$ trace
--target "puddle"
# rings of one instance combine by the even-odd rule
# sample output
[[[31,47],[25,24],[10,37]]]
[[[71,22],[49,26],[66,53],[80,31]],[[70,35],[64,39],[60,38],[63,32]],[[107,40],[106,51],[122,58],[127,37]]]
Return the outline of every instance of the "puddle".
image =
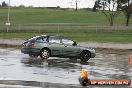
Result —
[[[131,79],[132,81],[132,64],[128,64],[128,56],[124,55],[108,54],[99,54],[99,52],[95,58],[91,58],[87,63],[81,63],[80,60],[71,60],[67,58],[58,58],[54,57],[47,59],[49,60],[44,60],[39,57],[37,58],[31,58],[27,55],[22,54],[19,49],[9,48],[11,49],[0,49],[0,82],[1,86],[5,85],[6,86],[12,85],[13,86],[25,86],[30,87],[28,86],[33,86],[33,88],[45,87],[46,88],[62,88],[62,86],[64,86],[63,88],[81,88],[80,84],[79,86],[78,78],[81,74],[81,68],[82,66],[86,69],[88,70],[90,79]],[[28,85],[24,85],[20,83],[25,83],[23,82],[27,83],[29,82],[32,84]],[[91,88],[101,88],[99,87],[88,87]],[[114,88],[116,87],[110,87],[110,86],[106,88]],[[116,88],[125,88],[123,87],[119,87],[117,86]],[[129,87],[124,87],[127,88],[131,88]]]

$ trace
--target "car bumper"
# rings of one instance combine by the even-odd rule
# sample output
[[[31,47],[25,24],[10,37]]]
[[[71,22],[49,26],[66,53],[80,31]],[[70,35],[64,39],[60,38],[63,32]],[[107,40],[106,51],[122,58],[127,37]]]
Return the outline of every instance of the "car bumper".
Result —
[[[35,48],[27,47],[29,48],[25,47],[22,47],[21,52],[25,54],[39,54],[40,50],[41,49]]]

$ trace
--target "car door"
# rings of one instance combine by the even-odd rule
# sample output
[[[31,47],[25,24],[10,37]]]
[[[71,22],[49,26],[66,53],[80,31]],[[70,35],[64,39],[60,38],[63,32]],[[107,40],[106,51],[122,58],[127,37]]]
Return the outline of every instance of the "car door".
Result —
[[[62,55],[62,49],[63,45],[62,44],[59,36],[49,36],[48,40],[49,44],[48,47],[51,51],[51,55]]]
[[[76,46],[73,46],[73,44],[74,42],[68,38],[62,37],[61,42],[62,40],[63,47],[62,51],[64,56],[77,56],[79,54],[80,48]]]

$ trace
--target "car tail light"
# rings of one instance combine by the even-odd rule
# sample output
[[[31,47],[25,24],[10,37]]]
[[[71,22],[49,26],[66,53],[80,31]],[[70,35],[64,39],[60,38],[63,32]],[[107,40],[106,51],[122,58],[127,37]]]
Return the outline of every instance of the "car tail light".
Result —
[[[30,46],[34,46],[35,44],[35,42],[30,42],[29,44]]]

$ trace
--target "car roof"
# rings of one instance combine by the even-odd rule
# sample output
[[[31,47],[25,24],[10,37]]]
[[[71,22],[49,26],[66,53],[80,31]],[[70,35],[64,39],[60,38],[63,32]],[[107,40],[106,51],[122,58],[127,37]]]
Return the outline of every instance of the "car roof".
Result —
[[[67,36],[57,35],[40,35],[43,36],[51,36],[62,37],[69,38]]]
[[[28,41],[35,40],[41,37],[48,37],[52,36],[64,38],[70,38],[66,36],[56,35],[41,35],[39,36],[35,36],[27,40]]]

